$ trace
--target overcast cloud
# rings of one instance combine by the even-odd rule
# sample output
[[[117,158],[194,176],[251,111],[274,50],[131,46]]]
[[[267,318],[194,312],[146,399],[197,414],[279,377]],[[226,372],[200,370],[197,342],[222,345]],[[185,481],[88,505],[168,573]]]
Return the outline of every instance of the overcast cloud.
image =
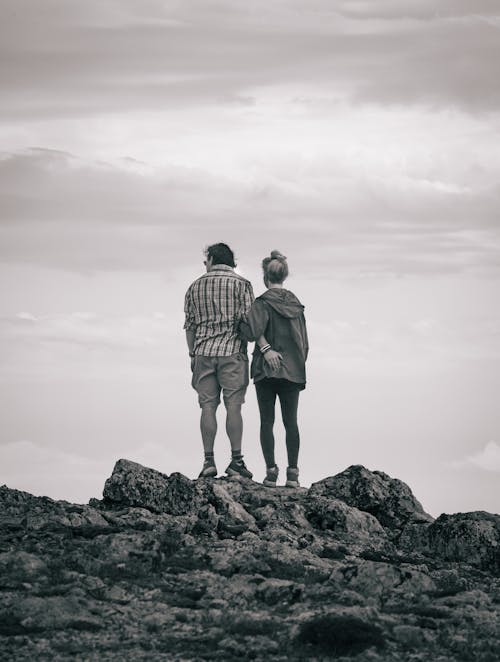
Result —
[[[438,10],[433,2],[291,2],[242,4],[231,2],[108,2],[103,8],[102,2],[10,1],[2,2],[2,116],[24,120],[44,116],[85,114],[121,110],[157,110],[163,106],[250,101],[258,88],[276,85],[313,83],[333,98],[387,104],[455,105],[468,110],[494,110],[499,100],[496,65],[500,55],[498,4],[491,2],[474,2],[474,12],[470,14],[470,3],[443,2]]]
[[[314,253],[315,269],[320,273],[327,269],[396,273],[472,271],[489,272],[497,270],[500,245],[497,215],[500,199],[500,186],[462,187],[391,170],[386,181],[373,172],[359,175],[349,171],[341,175],[339,164],[317,163],[299,177],[294,172],[281,179],[277,171],[266,187],[214,178],[198,170],[171,168],[148,175],[111,164],[83,161],[70,154],[36,148],[22,153],[6,155],[0,163],[0,195],[3,201],[1,256],[7,261],[36,263],[73,270],[118,269],[167,270],[165,255],[174,250],[178,259],[191,253],[190,236],[205,227],[207,217],[214,218],[221,237],[237,223],[255,228],[249,243],[260,244],[258,232],[285,228],[292,244],[303,231],[304,218],[313,234],[301,245],[306,253]]]

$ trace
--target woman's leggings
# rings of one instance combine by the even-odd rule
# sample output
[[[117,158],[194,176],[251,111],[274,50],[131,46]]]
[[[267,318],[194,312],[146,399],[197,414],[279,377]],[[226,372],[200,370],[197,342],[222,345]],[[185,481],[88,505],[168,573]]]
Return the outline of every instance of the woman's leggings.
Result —
[[[302,383],[298,384],[282,378],[265,378],[256,382],[255,385],[261,421],[260,434],[260,441],[267,468],[275,466],[275,456],[274,451],[275,443],[273,429],[275,418],[275,406],[276,396],[279,396],[283,422],[286,432],[286,443],[289,467],[297,467],[297,463],[300,443],[300,437],[297,422],[297,414],[299,394],[303,387]]]

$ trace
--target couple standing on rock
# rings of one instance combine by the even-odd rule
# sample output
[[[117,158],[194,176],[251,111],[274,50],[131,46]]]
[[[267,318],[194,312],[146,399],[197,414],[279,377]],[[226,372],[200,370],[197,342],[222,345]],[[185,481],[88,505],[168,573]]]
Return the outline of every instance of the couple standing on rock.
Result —
[[[260,415],[260,441],[266,465],[266,475],[263,484],[271,487],[276,486],[279,471],[275,461],[273,431],[276,395],[280,401],[283,423],[285,428],[288,462],[286,487],[299,487],[297,464],[300,440],[297,418],[299,394],[306,384],[305,365],[308,352],[308,342],[303,306],[294,294],[282,286],[288,274],[287,258],[278,251],[274,251],[262,261],[264,282],[267,290],[255,300],[251,283],[235,272],[234,254],[226,244],[218,243],[208,247],[205,252],[206,272],[189,287],[185,297],[185,327],[192,372],[192,386],[197,391],[201,412],[200,425],[205,457],[200,477],[215,477],[217,473],[214,457],[214,444],[217,428],[216,411],[219,404],[221,390],[226,410],[226,429],[231,445],[232,459],[225,472],[229,475],[252,478],[253,474],[246,468],[242,453],[242,436],[243,426],[241,409],[249,381],[247,350],[247,341],[255,341],[251,370],[255,385]]]

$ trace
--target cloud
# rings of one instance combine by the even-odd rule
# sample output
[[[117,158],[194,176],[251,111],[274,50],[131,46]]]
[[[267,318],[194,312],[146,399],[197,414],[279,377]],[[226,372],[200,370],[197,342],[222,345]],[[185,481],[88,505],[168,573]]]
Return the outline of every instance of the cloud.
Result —
[[[489,441],[481,451],[475,454],[467,456],[463,459],[454,461],[451,465],[455,468],[475,467],[490,472],[500,472],[500,444],[494,441]]]
[[[381,35],[373,39],[372,50],[379,53],[370,67],[370,76],[359,80],[351,97],[360,102],[375,102],[385,105],[397,104],[420,105],[436,108],[459,107],[471,113],[486,111],[498,112],[500,100],[500,94],[494,85],[495,71],[488,63],[500,55],[498,27],[478,20],[473,17],[468,21],[421,26],[413,32]]]
[[[22,312],[15,316],[0,318],[0,336],[7,342],[33,345],[48,344],[73,345],[88,349],[103,348],[120,351],[128,349],[142,349],[164,345],[169,337],[179,334],[179,329],[183,321],[180,313],[175,315],[176,320],[172,321],[172,315],[167,317],[164,313],[156,312],[148,316],[101,316],[87,312],[78,312],[67,314],[35,316],[27,312]]]
[[[234,223],[231,206],[236,206],[242,195],[231,182],[216,180],[208,174],[195,169],[163,168],[160,172],[147,175],[109,164],[81,160],[69,154],[43,149],[35,149],[17,154],[7,155],[0,162],[0,200],[3,210],[0,232],[2,236],[1,256],[4,261],[37,264],[78,271],[109,270],[169,271],[174,263],[168,256],[174,255],[178,264],[184,256],[194,252],[189,238],[195,233],[202,238],[206,232],[207,219],[217,218],[221,237]],[[201,251],[202,242],[194,250]]]
[[[183,335],[182,293],[178,292],[176,309],[167,314],[158,312],[147,315],[131,315],[76,313],[34,316],[24,312],[19,315],[0,318],[0,340],[2,363],[0,374],[0,385],[7,388],[9,384],[50,384],[54,390],[60,382],[66,380],[83,384],[138,383],[154,384],[159,389],[164,389],[167,375],[176,379],[179,372],[184,376],[185,364],[185,343]]]
[[[145,177],[140,166],[131,170],[128,162],[114,164],[93,160],[81,159],[70,153],[44,148],[32,148],[14,153],[2,154],[0,160],[1,194],[4,226],[10,222],[62,222],[66,224],[85,223],[118,223],[122,225],[133,224],[145,226],[158,225],[166,220],[171,224],[180,225],[185,221],[174,216],[171,210],[190,201],[189,210],[192,220],[200,220],[201,208],[193,197],[194,192],[210,191],[216,201],[219,182],[207,173],[195,168],[163,167],[159,174],[151,172]],[[30,190],[26,192],[25,185],[30,185]]]
[[[84,457],[73,450],[69,452],[52,448],[44,448],[29,440],[0,444],[0,461],[1,471],[0,482],[13,489],[28,491],[36,495],[67,500],[79,503],[86,502],[93,496],[100,498],[105,479],[111,474],[114,458],[100,452],[98,458]]]
[[[343,366],[350,370],[355,366],[380,368],[384,372],[388,370],[416,370],[422,374],[440,370],[458,363],[473,360],[496,362],[500,361],[500,345],[498,339],[498,326],[500,322],[475,320],[458,326],[455,322],[445,321],[446,316],[441,309],[442,318],[408,319],[404,321],[389,309],[379,311],[379,318],[373,318],[373,313],[367,306],[365,319],[335,319],[331,314],[322,310],[322,321],[315,318],[308,321],[309,334],[312,346],[322,362]]]
[[[189,467],[192,463],[188,452],[168,450],[162,443],[144,442],[137,446],[124,446],[120,450],[101,444],[98,449],[86,448],[87,454],[81,453],[74,447],[69,450],[64,450],[53,447],[45,447],[30,440],[21,440],[0,444],[0,484],[7,484],[9,488],[27,491],[36,495],[66,500],[77,503],[85,503],[92,497],[101,498],[105,480],[110,476],[115,462],[119,457],[118,452],[129,459],[151,467],[175,467],[180,464],[182,468]]]
[[[234,103],[253,103],[261,88],[272,88],[287,82],[300,87],[311,83],[358,103],[457,105],[471,112],[496,109],[500,100],[495,64],[500,54],[497,26],[485,20],[498,18],[498,10],[487,0],[473,4],[445,2],[439,12],[431,2],[310,2],[251,3],[250,7],[227,0],[210,4],[200,1],[183,2],[107,3],[87,2],[80,5],[50,1],[24,3],[21,11],[14,1],[3,3],[2,37],[4,70],[1,80],[3,92],[2,115],[12,121],[46,117],[83,116],[114,111],[214,105],[220,107]]]
[[[311,273],[353,272],[378,273],[450,273],[468,270],[491,273],[497,269],[500,246],[496,213],[500,199],[500,187],[474,184],[464,189],[437,185],[430,172],[425,179],[422,171],[399,173],[396,164],[386,164],[381,172],[374,163],[358,174],[355,161],[329,159],[320,154],[315,161],[294,162],[292,168],[278,157],[260,170],[257,180],[239,181],[208,174],[202,170],[177,167],[158,168],[146,173],[116,164],[95,162],[57,151],[36,149],[6,155],[0,163],[0,202],[5,210],[0,232],[1,240],[0,257],[6,262],[46,266],[75,271],[136,271],[169,273],[187,259],[192,261],[205,244],[222,239],[240,246],[243,230],[246,255],[257,263],[262,254],[262,231],[270,243],[282,245],[284,235],[292,250],[300,248],[301,257]],[[463,177],[449,169],[450,186]]]
[[[405,0],[404,4],[397,0],[379,0],[375,3],[370,0],[344,0],[340,5],[339,11],[344,15],[366,20],[375,18],[391,20],[396,20],[404,18],[410,18],[427,21],[435,20],[439,18],[452,18],[472,16],[499,17],[498,3],[494,0],[477,0],[473,7],[474,11],[471,11],[471,4],[469,0],[440,0],[439,6],[432,0]]]

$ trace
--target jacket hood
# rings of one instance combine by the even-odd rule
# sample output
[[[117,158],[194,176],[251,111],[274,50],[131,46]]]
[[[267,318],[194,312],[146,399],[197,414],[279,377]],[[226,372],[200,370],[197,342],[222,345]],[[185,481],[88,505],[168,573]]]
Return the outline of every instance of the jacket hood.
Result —
[[[263,293],[259,298],[264,301],[269,305],[280,315],[290,319],[299,317],[304,312],[304,307],[297,298],[291,291],[281,288],[272,288]]]

